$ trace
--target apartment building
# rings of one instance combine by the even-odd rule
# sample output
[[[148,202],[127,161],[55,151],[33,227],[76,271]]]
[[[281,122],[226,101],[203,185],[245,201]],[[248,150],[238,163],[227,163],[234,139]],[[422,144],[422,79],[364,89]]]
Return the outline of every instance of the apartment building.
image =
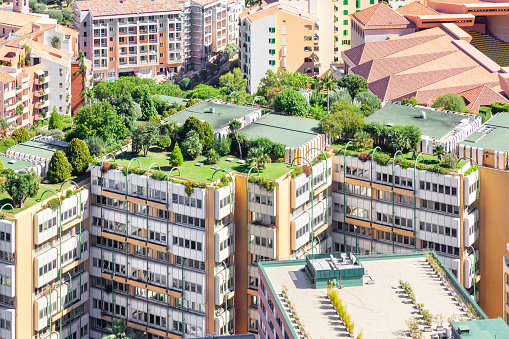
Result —
[[[360,335],[370,338],[387,338],[412,336],[408,323],[415,317],[420,317],[422,307],[430,314],[440,316],[442,320],[429,322],[418,321],[413,334],[434,338],[451,338],[450,333],[454,333],[453,338],[482,338],[507,336],[509,328],[501,319],[489,319],[433,251],[426,256],[421,252],[390,254],[356,255],[351,252],[342,252],[307,255],[304,259],[264,262],[259,264],[260,283],[259,288],[259,338],[285,338],[320,337],[356,337]],[[338,301],[343,305],[350,320],[355,325],[348,331],[346,317],[341,318],[336,308]],[[400,282],[408,283],[414,295],[415,303],[408,297]],[[336,295],[335,304],[331,302],[329,291]],[[430,261],[437,262],[436,266],[430,265]],[[453,319],[463,320],[457,324]],[[422,306],[414,307],[417,302]]]
[[[248,79],[248,89],[250,93],[254,93],[267,70],[276,71],[281,68],[293,72],[299,72],[312,76],[321,76],[329,70],[331,64],[339,61],[341,51],[349,49],[351,44],[350,19],[350,14],[374,4],[374,0],[339,1],[311,0],[304,1],[294,0],[285,0],[248,8],[240,17],[240,36],[239,51],[241,69]]]
[[[333,158],[333,199],[334,205],[332,235],[334,244],[333,251],[342,251],[360,253],[380,253],[407,252],[423,249],[434,249],[455,277],[473,294],[474,288],[473,277],[479,287],[480,257],[485,253],[480,253],[478,182],[478,172],[470,168],[472,164],[464,162],[461,167],[440,173],[433,173],[420,166],[406,168],[396,164],[381,165],[373,161],[364,161],[355,155],[344,155],[344,145],[335,151]],[[477,117],[465,115],[435,111],[421,107],[409,107],[390,104],[376,112],[373,122],[383,120],[385,124],[404,123],[410,118],[424,133],[431,132],[438,134],[423,135],[420,149],[425,154],[430,154],[433,146],[440,145],[451,152],[455,152],[459,143],[473,133],[480,123]],[[475,294],[479,297],[478,287]]]
[[[141,1],[129,0],[89,0],[73,3],[75,26],[80,33],[79,48],[92,63],[93,75],[94,79],[114,80],[121,76],[138,75],[144,77],[153,77],[158,73],[178,73],[203,69],[215,54],[221,52],[228,43],[238,43],[238,17],[244,6],[244,1],[179,1],[145,0]]]
[[[88,262],[89,252],[88,211],[88,190],[87,181],[79,182],[79,190],[70,183],[65,183],[58,193],[42,184],[37,198],[30,198],[25,202],[25,207],[11,211],[9,204],[2,206],[4,217],[0,222],[0,336],[7,339],[24,338],[89,338],[89,318],[88,314],[89,284]]]

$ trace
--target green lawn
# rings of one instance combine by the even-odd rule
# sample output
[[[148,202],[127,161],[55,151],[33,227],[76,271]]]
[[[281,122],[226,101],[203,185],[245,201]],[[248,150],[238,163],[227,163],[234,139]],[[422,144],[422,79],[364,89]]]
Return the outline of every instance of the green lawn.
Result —
[[[38,193],[35,197],[27,199],[23,208],[16,208],[14,211],[15,214],[20,212],[28,208],[33,206],[41,201],[40,199],[42,194],[47,190],[54,190],[59,195],[61,184],[45,184],[41,183],[40,188]],[[12,204],[12,198],[6,193],[0,193],[0,207],[4,204],[8,203]],[[70,178],[78,184],[82,181],[90,177],[90,173],[87,172],[78,177],[74,176]],[[66,183],[63,188],[63,192],[70,188],[76,188],[70,183]],[[54,195],[49,192],[44,195],[43,199],[54,198]],[[10,214],[12,212],[10,207],[6,206],[2,211]]]
[[[419,158],[419,164],[423,164],[431,166],[436,166],[440,164],[437,156],[430,154],[422,154],[423,156]],[[355,148],[351,143],[348,148],[348,151],[354,151],[358,153],[364,152],[368,153],[372,152],[374,148],[368,148],[364,149],[360,148]],[[346,143],[337,142],[329,146],[340,149],[345,149]],[[413,152],[403,153],[403,159],[409,160],[413,163]],[[462,159],[453,170],[457,170],[464,166],[468,161]],[[386,153],[392,157],[393,153],[387,150],[382,148],[382,151],[378,150],[377,149],[377,153],[380,152]]]
[[[201,155],[198,159],[190,161],[184,161],[183,165],[179,167],[181,174],[181,178],[197,181],[203,183],[210,183],[218,179],[221,175],[218,172],[212,181],[212,177],[214,170],[210,167],[217,166],[220,168],[229,168],[236,172],[246,173],[250,170],[248,164],[237,164],[239,158],[231,156],[222,157],[218,163],[213,165],[209,165],[205,164],[200,167],[195,164],[199,162],[205,163],[205,157]],[[136,155],[130,152],[125,153],[124,155],[117,158],[117,164],[127,166],[130,160],[136,157],[140,161],[142,169],[147,170],[155,161],[160,165],[160,170],[167,173],[171,168],[167,159],[170,155],[170,152],[160,152],[158,148],[152,148],[145,158],[142,154]],[[260,175],[266,178],[275,180],[291,170],[290,165],[285,163],[269,163],[266,170],[260,170]],[[137,161],[135,160],[131,162],[131,167],[139,167]],[[151,167],[151,171],[159,170],[156,163]],[[177,170],[173,170],[172,176],[179,177]],[[232,162],[226,161],[230,157],[234,159]],[[257,172],[253,169],[252,173]]]

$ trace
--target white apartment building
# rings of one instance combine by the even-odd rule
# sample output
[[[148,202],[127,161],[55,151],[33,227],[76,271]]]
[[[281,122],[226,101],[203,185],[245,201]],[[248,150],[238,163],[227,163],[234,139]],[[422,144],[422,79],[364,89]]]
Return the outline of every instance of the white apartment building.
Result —
[[[158,73],[175,73],[203,69],[215,54],[222,51],[227,43],[238,43],[238,18],[244,7],[244,0],[230,1],[225,0],[213,1],[182,1],[144,0],[140,1],[130,0],[88,0],[73,3],[76,28],[80,33],[79,48],[92,63],[94,79],[114,80],[121,76],[138,75],[144,77],[153,77]]]

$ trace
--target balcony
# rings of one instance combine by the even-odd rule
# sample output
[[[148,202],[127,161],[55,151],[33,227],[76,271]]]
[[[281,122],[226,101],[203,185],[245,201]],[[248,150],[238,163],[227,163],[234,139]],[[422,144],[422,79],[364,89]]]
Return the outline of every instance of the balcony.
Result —
[[[39,85],[41,85],[48,82],[49,78],[49,76],[39,76],[38,78],[34,79],[34,84]]]

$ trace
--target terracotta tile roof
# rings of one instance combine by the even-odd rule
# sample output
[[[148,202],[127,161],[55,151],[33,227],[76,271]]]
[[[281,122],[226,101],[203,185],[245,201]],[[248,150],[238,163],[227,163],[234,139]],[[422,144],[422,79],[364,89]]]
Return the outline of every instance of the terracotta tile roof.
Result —
[[[479,0],[428,0],[431,2],[449,3],[458,4],[472,4],[487,3]]]
[[[78,38],[79,36],[79,32],[76,30],[65,26],[59,25],[57,25],[56,30],[61,33],[64,34],[73,36],[74,38]]]
[[[26,71],[21,71],[23,72],[18,73],[18,77],[19,76],[22,78],[28,78],[29,76],[30,75],[24,72]]]
[[[177,11],[181,9],[177,0],[122,0],[124,1],[116,0],[87,0],[85,1],[79,1],[75,2],[75,6],[81,11],[90,11],[95,17],[100,16],[119,15],[162,12]]]
[[[483,85],[468,91],[463,92],[458,94],[464,98],[468,108],[474,111],[478,111],[481,106],[490,106],[491,102],[500,101],[507,101],[507,99],[501,95],[498,91],[498,86],[491,88],[485,85]]]
[[[273,5],[266,8],[265,8],[247,16],[247,20],[250,22],[254,22],[269,16],[280,10],[281,6]]]
[[[478,102],[485,102],[494,98],[500,101],[508,101],[501,95],[502,89],[494,89],[499,85],[498,70],[492,67],[487,67],[484,60],[457,42],[447,29],[438,27],[406,35],[389,40],[364,44],[343,53],[354,64],[350,71],[367,79],[370,91],[377,95],[383,101],[396,100],[404,97],[415,96],[419,102],[423,103],[435,98],[439,95],[451,92],[456,93],[461,93],[485,86],[488,87],[481,90],[476,99],[469,99],[475,112],[479,107]],[[465,94],[475,97],[476,93],[472,91]]]
[[[31,23],[37,22],[42,17],[34,15],[15,12],[4,10],[0,10],[0,24],[19,27],[23,27],[29,24],[31,29]]]
[[[397,12],[402,15],[435,15],[440,14],[440,13],[431,8],[424,5],[421,2],[417,1],[413,1],[415,2],[411,2],[404,6],[397,8],[396,11]]]
[[[388,6],[384,4],[377,4],[379,5],[372,6],[360,11],[353,14],[351,16],[362,28],[367,29],[396,28],[401,28],[414,27],[414,25],[403,16],[398,13]]]
[[[1,70],[0,71],[0,81],[5,84],[6,83],[12,82],[16,80],[11,76],[5,72]]]

